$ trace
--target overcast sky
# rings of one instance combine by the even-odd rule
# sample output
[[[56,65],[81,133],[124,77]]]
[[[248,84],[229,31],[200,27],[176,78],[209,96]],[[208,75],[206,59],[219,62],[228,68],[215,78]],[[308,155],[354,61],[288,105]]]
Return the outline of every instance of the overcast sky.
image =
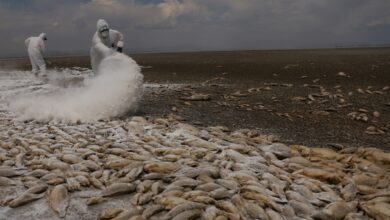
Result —
[[[42,32],[46,32],[49,40],[47,44],[48,53],[52,55],[59,53],[88,54],[91,38],[96,29],[96,21],[100,18],[105,18],[113,29],[117,29],[125,34],[125,48],[127,52],[185,51],[210,50],[311,48],[325,47],[346,46],[361,44],[390,44],[390,0],[0,0],[0,56],[17,56],[25,54],[24,39],[32,35],[37,35]]]

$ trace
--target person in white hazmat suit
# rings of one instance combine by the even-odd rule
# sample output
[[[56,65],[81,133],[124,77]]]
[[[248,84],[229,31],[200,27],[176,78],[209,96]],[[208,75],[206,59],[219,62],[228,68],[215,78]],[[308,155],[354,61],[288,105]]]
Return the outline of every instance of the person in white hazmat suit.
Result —
[[[122,52],[124,44],[124,38],[122,33],[116,30],[110,29],[108,23],[103,19],[99,19],[97,23],[97,30],[93,37],[91,49],[90,53],[91,57],[91,63],[92,69],[95,74],[97,73],[97,68],[101,61],[106,57],[112,54],[116,51],[118,52]]]
[[[38,68],[43,76],[46,75],[46,69],[45,48],[45,41],[47,40],[46,35],[45,33],[41,33],[39,36],[35,37],[34,36],[30,37],[25,40],[25,45],[26,45],[29,57],[32,67],[32,73],[37,75],[38,73]]]

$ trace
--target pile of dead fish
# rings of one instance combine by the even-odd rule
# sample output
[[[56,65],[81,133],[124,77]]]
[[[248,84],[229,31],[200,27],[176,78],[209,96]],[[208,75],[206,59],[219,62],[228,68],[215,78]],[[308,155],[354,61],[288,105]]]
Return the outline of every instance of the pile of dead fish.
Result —
[[[2,193],[0,211],[20,209],[41,201],[59,218],[67,218],[73,212],[70,207],[71,200],[81,200],[87,212],[100,205],[99,213],[91,213],[91,219],[176,219],[219,219],[268,219],[272,220],[287,219],[378,219],[383,220],[390,219],[390,154],[377,149],[367,148],[346,148],[337,152],[331,149],[300,146],[288,146],[276,142],[272,136],[264,136],[255,131],[249,130],[228,131],[225,127],[198,128],[179,122],[172,118],[162,119],[146,119],[139,117],[119,121],[101,121],[89,124],[41,124],[37,122],[19,122],[7,116],[0,116],[0,192]],[[116,198],[121,198],[126,201],[127,206],[121,205],[106,207],[102,206]],[[5,195],[5,189],[21,188],[25,189],[19,193]],[[94,193],[84,196],[71,196],[92,189]],[[79,219],[89,219],[80,215]]]

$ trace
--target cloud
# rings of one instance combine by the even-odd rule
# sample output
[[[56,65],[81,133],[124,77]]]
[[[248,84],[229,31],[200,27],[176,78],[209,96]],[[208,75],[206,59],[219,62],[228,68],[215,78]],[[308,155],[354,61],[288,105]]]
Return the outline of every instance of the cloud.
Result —
[[[81,51],[88,52],[91,38],[96,29],[96,20],[104,17],[110,24],[112,28],[120,30],[125,34],[128,47],[131,51],[160,51],[246,49],[330,47],[340,43],[358,42],[367,43],[389,43],[384,37],[378,37],[378,33],[385,34],[390,32],[390,19],[388,15],[390,8],[390,1],[386,0],[330,0],[326,1],[316,0],[278,0],[272,1],[262,0],[83,0],[22,0],[18,1],[0,1],[0,37],[2,41],[2,49],[0,55],[15,54],[25,54],[25,49],[22,42],[26,37],[44,32],[48,32],[49,38],[48,47],[50,51],[64,52]]]
[[[201,7],[193,1],[186,1],[180,2],[177,0],[166,0],[166,1],[157,5],[157,7],[160,11],[162,16],[162,19],[175,19],[181,16],[185,15],[189,15],[193,14],[193,15],[198,12],[201,11]]]
[[[389,26],[390,24],[390,16],[386,16],[388,17],[384,17],[377,19],[373,20],[367,23],[366,25],[370,27],[383,26]]]

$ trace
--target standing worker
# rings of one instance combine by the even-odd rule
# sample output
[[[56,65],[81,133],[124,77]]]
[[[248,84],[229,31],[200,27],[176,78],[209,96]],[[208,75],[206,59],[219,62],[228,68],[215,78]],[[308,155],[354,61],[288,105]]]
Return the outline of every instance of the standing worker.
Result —
[[[103,19],[99,19],[97,23],[97,31],[94,35],[92,41],[92,45],[90,53],[91,53],[91,64],[93,72],[96,74],[97,68],[101,61],[103,59],[109,55],[113,54],[115,51],[122,52],[124,44],[124,38],[122,33],[116,30],[110,29],[108,23]]]
[[[45,33],[41,33],[38,37],[30,37],[25,40],[25,45],[26,45],[32,67],[32,73],[36,75],[38,75],[38,68],[43,76],[47,75],[46,74],[46,61],[44,57],[45,51],[45,41],[47,40],[46,35]]]

